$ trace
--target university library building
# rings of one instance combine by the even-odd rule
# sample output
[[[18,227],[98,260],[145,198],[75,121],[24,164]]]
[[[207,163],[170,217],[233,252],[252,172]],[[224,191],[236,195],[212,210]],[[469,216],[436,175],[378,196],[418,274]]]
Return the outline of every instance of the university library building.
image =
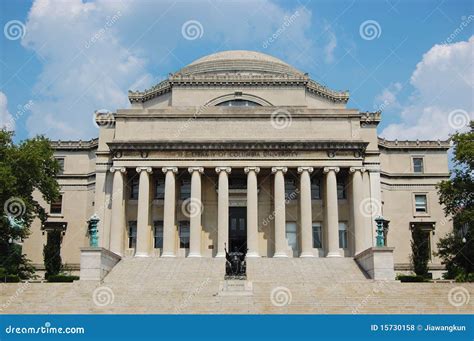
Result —
[[[397,274],[410,272],[411,241],[414,231],[421,232],[423,243],[430,251],[429,270],[434,278],[440,278],[444,269],[435,253],[438,240],[452,230],[452,222],[445,217],[437,196],[436,183],[449,177],[448,158],[449,141],[393,141],[377,137],[377,127],[382,118],[380,112],[364,112],[346,107],[349,97],[348,91],[335,91],[314,81],[305,73],[272,56],[252,51],[225,51],[199,58],[146,91],[129,91],[131,107],[114,111],[98,110],[94,116],[99,129],[98,137],[89,141],[52,141],[56,156],[64,167],[58,178],[62,194],[59,201],[47,205],[50,218],[44,223],[34,222],[30,237],[23,242],[23,250],[41,272],[44,247],[51,233],[60,230],[61,260],[74,272],[80,273],[81,280],[115,278],[188,272],[195,275],[200,271],[223,279],[226,259],[233,252],[245,255],[248,280],[269,279],[303,273],[330,279],[332,273],[362,280],[375,279],[394,280]]]

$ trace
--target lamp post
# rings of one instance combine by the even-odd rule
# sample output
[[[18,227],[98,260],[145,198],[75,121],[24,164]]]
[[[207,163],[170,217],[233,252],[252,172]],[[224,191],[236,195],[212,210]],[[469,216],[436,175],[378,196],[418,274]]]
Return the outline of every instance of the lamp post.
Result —
[[[389,221],[385,219],[381,216],[379,216],[375,218],[376,226],[377,224],[376,233],[377,233],[376,238],[376,246],[379,247],[384,247],[386,243],[384,232],[388,229],[388,225]]]
[[[98,223],[100,220],[95,213],[90,219],[88,222],[89,224],[88,228],[89,234],[90,240],[89,238],[90,246],[91,247],[98,247]]]

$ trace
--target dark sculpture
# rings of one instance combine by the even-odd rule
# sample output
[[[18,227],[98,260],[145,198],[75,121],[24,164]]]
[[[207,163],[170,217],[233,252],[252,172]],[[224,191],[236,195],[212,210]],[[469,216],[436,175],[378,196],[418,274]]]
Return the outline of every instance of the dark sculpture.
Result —
[[[226,272],[225,279],[246,279],[246,263],[245,259],[246,255],[246,252],[240,252],[236,246],[233,251],[229,253],[225,247],[226,259]]]

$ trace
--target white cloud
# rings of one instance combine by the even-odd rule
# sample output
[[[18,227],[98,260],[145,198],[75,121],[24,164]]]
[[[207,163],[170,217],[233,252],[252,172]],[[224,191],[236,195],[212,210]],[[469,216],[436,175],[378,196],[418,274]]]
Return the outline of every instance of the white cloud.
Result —
[[[91,118],[96,108],[106,108],[112,111],[129,106],[127,95],[128,89],[143,89],[154,84],[169,72],[177,71],[169,68],[172,61],[182,66],[190,62],[188,52],[193,49],[211,46],[217,50],[236,49],[262,49],[262,42],[284,23],[285,18],[292,15],[295,10],[286,10],[269,0],[254,1],[250,7],[245,0],[230,2],[210,2],[204,6],[198,2],[178,2],[172,1],[150,2],[133,0],[115,1],[100,0],[85,2],[81,0],[36,0],[30,10],[26,24],[26,34],[22,41],[24,46],[36,52],[44,67],[34,87],[35,104],[26,122],[30,135],[41,133],[53,138],[69,139],[88,138],[96,136],[97,132]],[[311,13],[298,6],[299,15],[277,41],[265,52],[278,55],[290,62],[304,63],[304,57],[313,58],[316,54],[308,33],[311,23]],[[181,27],[187,20],[199,20],[204,30],[202,39],[191,41],[184,39],[181,33]],[[327,53],[332,54],[335,47],[329,46]],[[217,52],[211,49],[202,54]],[[324,55],[323,49],[319,49],[318,54]]]
[[[335,34],[331,29],[331,28],[328,24],[325,28],[327,34],[328,40],[327,44],[324,48],[325,58],[326,63],[332,63],[334,60],[334,53],[337,46],[337,39]]]
[[[6,128],[8,130],[14,130],[15,126],[15,122],[12,115],[10,113],[7,106],[8,102],[7,97],[4,93],[0,91],[0,129]]]
[[[473,65],[474,55],[474,35],[469,40],[446,45],[435,45],[426,53],[418,64],[409,81],[415,89],[400,112],[400,122],[388,126],[383,130],[381,135],[390,139],[445,139],[456,130],[462,129],[463,122],[467,123],[470,119],[474,119],[474,69]]]
[[[402,83],[396,82],[391,84],[386,88],[378,95],[376,97],[374,103],[374,109],[382,111],[392,110],[400,107],[397,97],[399,93],[402,89]]]

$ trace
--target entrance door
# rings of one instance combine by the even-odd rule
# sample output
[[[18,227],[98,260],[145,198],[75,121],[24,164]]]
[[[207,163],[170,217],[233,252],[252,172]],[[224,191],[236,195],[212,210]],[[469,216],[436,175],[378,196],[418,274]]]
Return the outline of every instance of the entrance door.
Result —
[[[247,237],[246,214],[246,207],[229,207],[229,245],[228,250],[229,252],[234,251],[235,248],[242,252],[246,252],[247,248]]]

